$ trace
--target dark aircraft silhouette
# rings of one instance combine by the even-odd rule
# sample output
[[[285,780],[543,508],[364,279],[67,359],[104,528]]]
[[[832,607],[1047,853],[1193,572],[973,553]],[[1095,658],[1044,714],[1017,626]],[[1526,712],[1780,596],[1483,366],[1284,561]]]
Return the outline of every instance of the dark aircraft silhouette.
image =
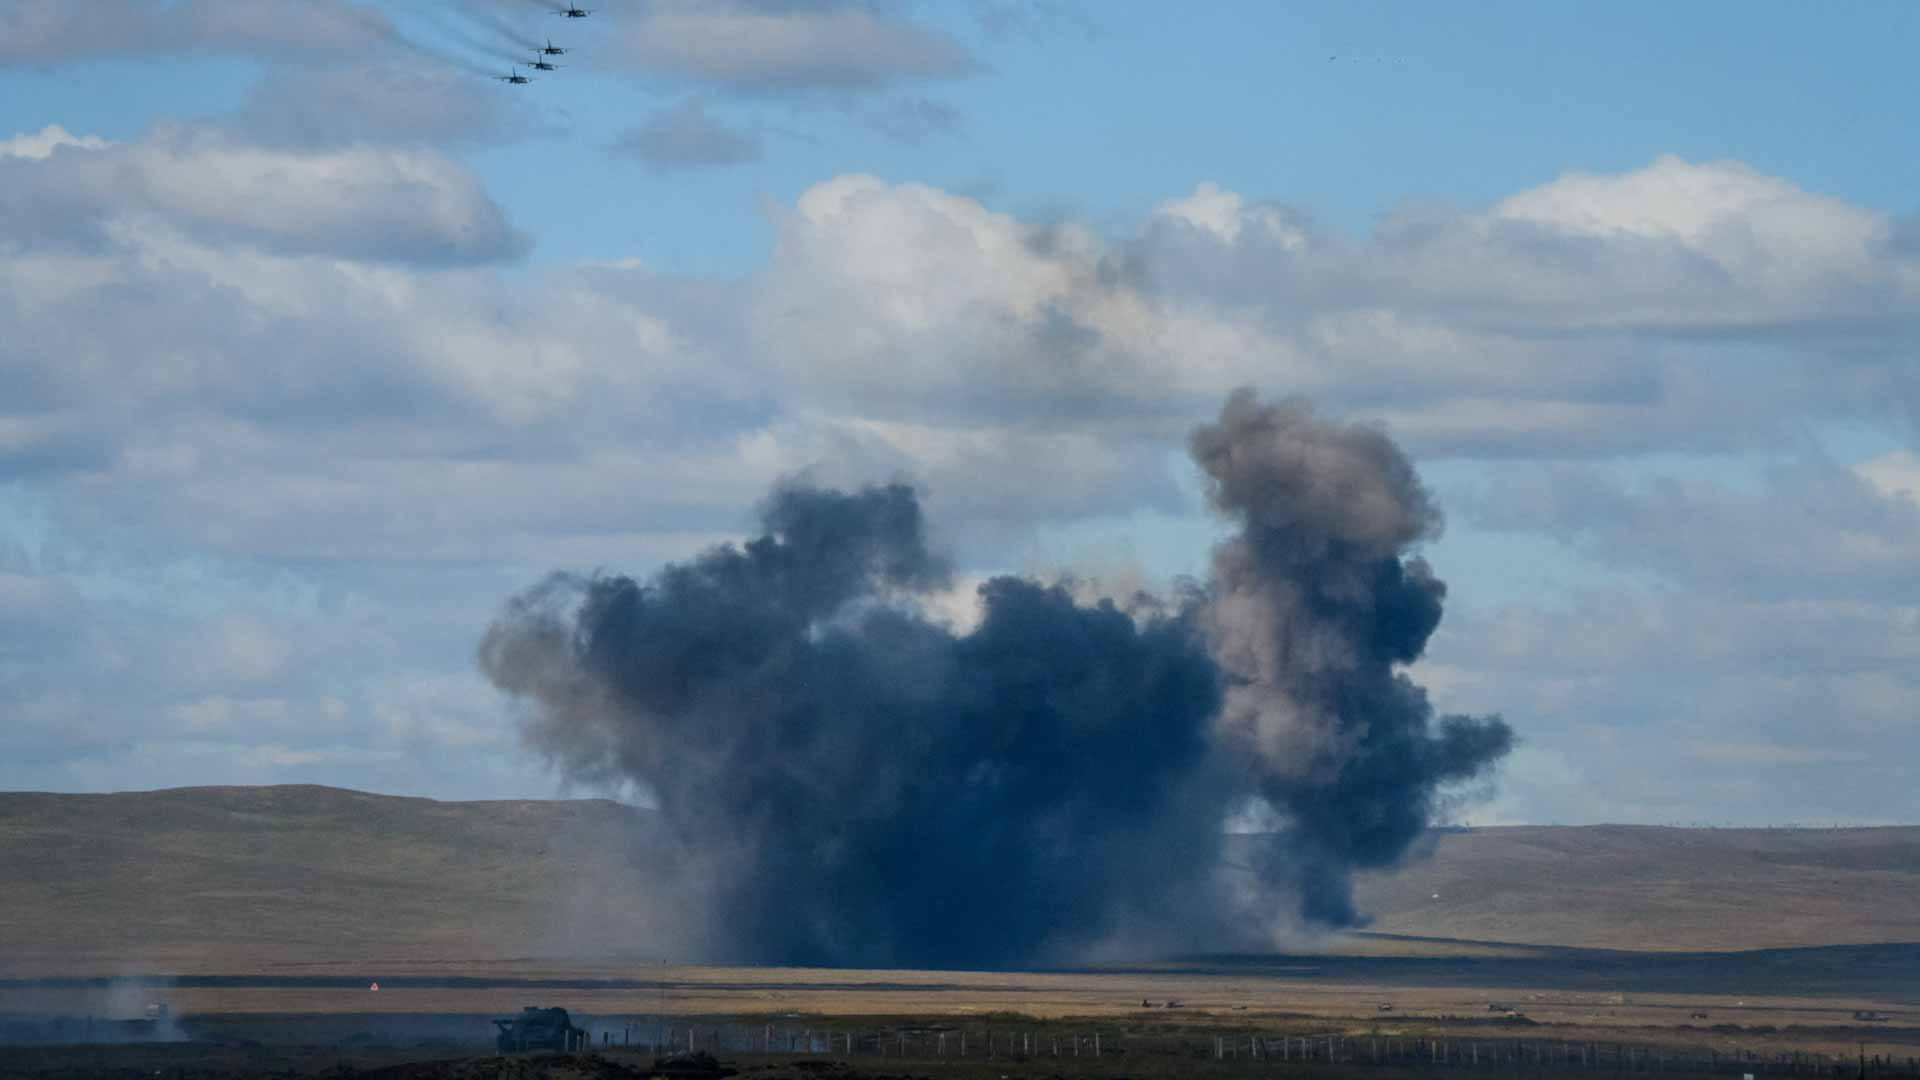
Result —
[[[554,13],[570,18],[583,18],[592,13],[590,9],[583,9],[570,3],[565,8],[554,8]]]
[[[519,74],[516,65],[511,74],[502,76],[500,75],[492,76],[497,80],[514,84],[527,84],[532,81],[529,77]]]
[[[558,66],[547,61],[537,55],[535,59],[530,62],[530,67],[537,70],[546,71],[554,71],[558,70]]]
[[[563,47],[557,47],[552,44],[548,37],[545,47],[539,51],[544,55],[564,55],[568,50]]]

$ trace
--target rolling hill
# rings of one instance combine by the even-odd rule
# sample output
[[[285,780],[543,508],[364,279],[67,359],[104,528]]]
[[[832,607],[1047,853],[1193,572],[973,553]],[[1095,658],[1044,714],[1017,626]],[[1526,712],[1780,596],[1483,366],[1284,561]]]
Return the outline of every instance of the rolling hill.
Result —
[[[1604,825],[1575,827],[1498,827],[1436,833],[1432,854],[1386,874],[1369,875],[1360,885],[1360,906],[1376,915],[1372,930],[1399,934],[1551,945],[1672,951],[1725,950],[1920,941],[1920,828],[1782,829],[1711,829]]]
[[[649,920],[643,839],[651,826],[647,812],[601,800],[444,802],[307,786],[198,788],[102,795],[0,793],[0,974],[320,970],[374,960],[413,967],[540,957],[672,952]],[[1598,826],[1492,828],[1438,833],[1425,856],[1392,873],[1369,875],[1361,884],[1362,906],[1376,915],[1373,931],[1421,937],[1656,950],[1714,950],[1920,940],[1920,828],[1824,830],[1713,830]]]

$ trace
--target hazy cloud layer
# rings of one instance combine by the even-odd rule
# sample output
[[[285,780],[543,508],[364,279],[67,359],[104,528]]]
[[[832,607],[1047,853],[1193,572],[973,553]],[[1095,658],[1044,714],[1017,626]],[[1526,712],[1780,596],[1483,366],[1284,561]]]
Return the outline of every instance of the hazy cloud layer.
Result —
[[[268,145],[318,147],[360,144],[433,145],[498,138],[535,127],[526,117],[525,102],[507,102],[499,95],[476,90],[474,73],[448,65],[423,64],[407,53],[389,53],[379,57],[321,63],[284,63],[270,66],[230,122],[252,140]]]
[[[621,136],[614,147],[617,152],[635,157],[654,169],[666,171],[742,164],[760,157],[761,147],[758,138],[730,129],[710,116],[700,99],[692,98],[655,113],[645,123]]]
[[[743,93],[870,90],[909,80],[958,76],[970,72],[976,64],[962,45],[946,34],[901,17],[897,8],[851,0],[652,0],[618,11],[614,52],[619,61]]]
[[[1468,463],[1491,478],[1451,504],[1456,526],[1550,550],[1574,584],[1528,605],[1475,600],[1476,576],[1436,563],[1455,605],[1425,664],[1436,707],[1524,719],[1541,771],[1601,769],[1636,717],[1686,715],[1704,775],[1759,787],[1817,746],[1796,714],[1867,732],[1881,762],[1912,755],[1913,513],[1920,257],[1906,224],[1734,164],[1661,159],[1623,174],[1568,177],[1479,207],[1403,210],[1363,237],[1328,229],[1307,212],[1201,183],[1119,228],[1026,220],[938,188],[848,174],[769,209],[774,240],[760,268],[734,279],[686,279],[627,262],[508,269],[530,242],[465,165],[416,141],[495,137],[504,121],[403,65],[369,77],[419,81],[418,96],[384,111],[292,59],[271,70],[236,117],[111,142],[56,126],[0,138],[0,652],[15,771],[3,783],[125,784],[142,775],[421,780],[408,748],[443,746],[501,784],[531,782],[477,750],[500,705],[462,695],[465,635],[490,609],[425,620],[455,593],[495,598],[546,566],[654,566],[750,528],[741,508],[796,471],[844,488],[909,476],[968,570],[1004,570],[1037,535],[1099,523],[1103,535],[1197,513],[1200,481],[1177,453],[1186,431],[1236,385],[1311,395],[1327,416],[1381,419],[1418,460]],[[906,34],[878,87],[967,68],[879,8],[804,6],[718,9],[732,17],[850,20]],[[73,7],[0,9],[49,50],[131,49]],[[742,90],[829,79],[708,57],[701,77]],[[1804,434],[1826,424],[1872,435],[1866,461],[1830,461]],[[208,18],[225,41],[264,40],[212,7],[146,5],[136,19]],[[1500,813],[1542,816],[1588,802],[1520,781]],[[307,656],[366,676],[355,688],[309,674]],[[203,639],[221,659],[185,664],[168,643]],[[281,717],[305,717],[326,741],[282,739]],[[1734,450],[1769,463],[1750,476],[1714,465]],[[263,587],[304,598],[226,611]],[[1920,812],[1895,786],[1868,786],[1905,817]],[[1676,457],[1696,466],[1670,475],[1638,463]],[[1579,591],[1613,574],[1634,587]],[[694,16],[651,6],[638,19]]]
[[[252,0],[244,4],[219,0],[97,0],[81,4],[49,4],[31,0],[0,0],[0,63],[47,64],[95,55],[180,52],[287,53],[312,52],[343,53],[392,38],[392,24],[373,6],[348,0]]]

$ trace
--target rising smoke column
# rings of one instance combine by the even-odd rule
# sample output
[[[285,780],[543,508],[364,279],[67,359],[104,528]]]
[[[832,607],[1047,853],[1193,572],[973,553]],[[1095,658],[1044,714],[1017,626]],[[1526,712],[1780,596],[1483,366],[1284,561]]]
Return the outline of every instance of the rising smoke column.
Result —
[[[920,602],[948,581],[928,547],[916,494],[900,484],[850,493],[780,489],[764,507],[762,535],[740,546],[722,545],[646,579],[557,576],[512,602],[481,643],[480,665],[498,687],[531,703],[526,738],[578,779],[639,781],[656,796],[667,836],[653,854],[664,888],[694,896],[705,925],[689,933],[711,957],[793,963],[998,967],[1058,960],[1117,934],[1156,946],[1243,946],[1289,897],[1312,922],[1352,924],[1351,872],[1396,860],[1428,824],[1442,786],[1479,775],[1512,739],[1499,720],[1434,719],[1423,692],[1397,670],[1418,656],[1438,621],[1444,588],[1409,550],[1437,529],[1438,516],[1404,456],[1378,431],[1317,421],[1303,405],[1264,406],[1242,392],[1191,439],[1214,505],[1239,531],[1215,551],[1213,580],[1174,598],[1081,604],[1067,587],[1002,576],[981,586],[981,622],[963,634],[923,618]],[[1287,822],[1261,853],[1252,910],[1222,868],[1222,829],[1228,815],[1257,795]]]
[[[739,547],[719,546],[650,580],[556,578],[514,603],[481,644],[481,666],[499,687],[537,703],[528,738],[579,777],[633,777],[652,789],[673,839],[672,887],[705,890],[711,901],[710,947],[727,958],[793,963],[1007,966],[1046,961],[1112,932],[1121,921],[1166,924],[1175,888],[1208,909],[1226,794],[1202,781],[1219,697],[1216,672],[1196,627],[1184,615],[1129,615],[1109,602],[1083,607],[1063,588],[1003,577],[982,586],[983,616],[976,630],[960,636],[917,615],[908,600],[946,583],[943,568],[927,551],[914,492],[894,485],[850,494],[802,489],[779,490],[764,512],[765,534]]]
[[[1419,657],[1441,617],[1445,586],[1410,549],[1439,532],[1440,514],[1403,453],[1377,428],[1323,422],[1301,401],[1264,405],[1245,389],[1230,396],[1218,419],[1192,433],[1189,451],[1207,477],[1210,505],[1240,526],[1237,535],[1215,548],[1206,624],[1228,688],[1218,726],[1263,798],[1288,821],[1261,857],[1262,875],[1298,888],[1304,917],[1340,927],[1361,921],[1352,904],[1352,870],[1389,865],[1401,857],[1430,822],[1441,787],[1478,776],[1511,748],[1512,732],[1500,718],[1443,717],[1434,732],[1433,711],[1423,690],[1397,669]]]

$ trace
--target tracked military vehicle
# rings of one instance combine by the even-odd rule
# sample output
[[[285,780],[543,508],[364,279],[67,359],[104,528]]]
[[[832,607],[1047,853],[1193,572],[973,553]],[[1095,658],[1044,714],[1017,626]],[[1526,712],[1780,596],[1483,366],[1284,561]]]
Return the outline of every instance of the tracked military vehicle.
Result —
[[[566,1052],[586,1048],[589,1034],[584,1028],[574,1026],[567,1011],[557,1007],[544,1008],[527,1006],[518,1017],[492,1021],[498,1030],[497,1049],[502,1053],[535,1050]]]

